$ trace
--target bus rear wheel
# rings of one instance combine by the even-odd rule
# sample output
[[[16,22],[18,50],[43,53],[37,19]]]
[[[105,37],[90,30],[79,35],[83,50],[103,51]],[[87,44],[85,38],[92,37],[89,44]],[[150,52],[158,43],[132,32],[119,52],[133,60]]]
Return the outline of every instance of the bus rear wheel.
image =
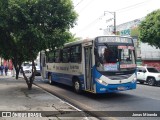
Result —
[[[74,91],[79,94],[82,92],[81,88],[81,84],[79,80],[77,79],[73,81],[73,83]]]
[[[53,83],[51,74],[50,76],[49,74],[48,79],[49,84],[51,84],[52,86]]]

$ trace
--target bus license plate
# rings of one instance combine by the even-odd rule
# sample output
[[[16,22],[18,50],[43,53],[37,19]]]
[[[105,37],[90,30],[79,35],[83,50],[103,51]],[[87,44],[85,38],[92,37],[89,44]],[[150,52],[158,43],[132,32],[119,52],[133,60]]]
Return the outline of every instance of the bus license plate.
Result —
[[[126,88],[124,87],[119,87],[116,89],[121,90],[126,90]]]

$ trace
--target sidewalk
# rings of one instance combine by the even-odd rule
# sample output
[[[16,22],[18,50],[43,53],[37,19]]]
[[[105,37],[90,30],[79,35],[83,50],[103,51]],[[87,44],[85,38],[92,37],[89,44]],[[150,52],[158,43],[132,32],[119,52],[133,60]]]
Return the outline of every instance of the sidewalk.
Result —
[[[79,110],[73,106],[67,103],[53,95],[39,88],[34,85],[32,90],[28,90],[25,82],[21,77],[17,80],[14,78],[10,76],[0,76],[0,120],[29,120],[64,120],[62,119],[69,120],[94,120],[97,118],[90,117],[86,117],[86,114],[85,114],[81,112],[76,112],[79,111]],[[5,116],[10,116],[6,113],[1,113],[5,111],[11,113],[11,117],[7,117]]]

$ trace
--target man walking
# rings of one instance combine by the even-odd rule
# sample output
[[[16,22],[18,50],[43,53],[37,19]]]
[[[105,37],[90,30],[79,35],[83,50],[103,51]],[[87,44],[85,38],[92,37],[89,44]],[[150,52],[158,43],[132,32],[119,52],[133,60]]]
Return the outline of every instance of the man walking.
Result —
[[[5,74],[7,77],[8,68],[7,64],[4,69],[5,70]]]
[[[3,75],[3,71],[4,67],[2,64],[0,67],[1,75]]]

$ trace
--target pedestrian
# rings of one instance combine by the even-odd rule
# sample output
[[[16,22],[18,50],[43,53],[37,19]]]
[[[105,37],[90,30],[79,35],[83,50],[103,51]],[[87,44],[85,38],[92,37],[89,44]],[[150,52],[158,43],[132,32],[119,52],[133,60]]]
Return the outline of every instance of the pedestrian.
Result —
[[[5,70],[5,74],[7,77],[8,68],[7,64],[4,69]]]
[[[1,70],[0,68],[1,74],[2,75],[3,75],[3,71],[4,67],[5,66],[1,65]]]

